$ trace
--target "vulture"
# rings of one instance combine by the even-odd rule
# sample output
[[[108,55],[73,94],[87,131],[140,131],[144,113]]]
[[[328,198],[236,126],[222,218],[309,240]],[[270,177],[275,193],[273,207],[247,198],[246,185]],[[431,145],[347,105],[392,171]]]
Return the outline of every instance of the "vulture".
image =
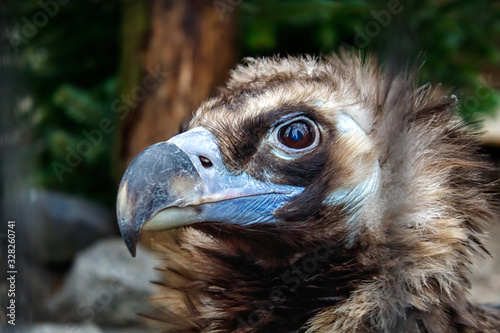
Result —
[[[500,332],[500,306],[492,304],[475,304],[468,300],[472,269],[489,254],[484,245],[484,226],[495,219],[497,206],[495,172],[481,151],[477,130],[457,117],[457,98],[437,86],[416,84],[418,68],[394,72],[384,71],[374,56],[346,52],[321,59],[310,56],[249,59],[232,71],[226,86],[197,109],[185,132],[149,147],[135,158],[124,173],[117,195],[117,217],[122,236],[133,257],[141,230],[167,230],[176,228],[174,242],[156,244],[166,263],[158,293],[152,298],[157,310],[148,315],[162,332],[202,332],[475,333]]]

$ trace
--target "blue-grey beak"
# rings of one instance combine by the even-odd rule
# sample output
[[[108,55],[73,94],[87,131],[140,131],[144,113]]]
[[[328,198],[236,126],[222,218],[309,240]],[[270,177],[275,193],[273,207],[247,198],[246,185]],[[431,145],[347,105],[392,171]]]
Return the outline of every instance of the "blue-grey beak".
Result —
[[[169,140],[152,145],[136,157],[128,167],[123,177],[118,191],[117,212],[119,227],[123,238],[130,252],[134,257],[141,230],[165,230],[200,222],[219,222],[243,225],[247,224],[277,222],[272,213],[291,198],[302,192],[303,188],[294,186],[282,185],[256,180],[244,172],[237,175],[230,173],[226,168],[215,137],[206,129],[199,127],[176,136]]]

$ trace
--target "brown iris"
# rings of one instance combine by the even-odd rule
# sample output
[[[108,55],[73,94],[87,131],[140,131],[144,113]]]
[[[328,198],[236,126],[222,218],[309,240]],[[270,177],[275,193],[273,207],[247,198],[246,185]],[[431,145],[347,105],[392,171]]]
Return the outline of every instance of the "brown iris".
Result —
[[[279,131],[278,138],[281,143],[290,148],[295,149],[303,149],[308,147],[313,144],[315,139],[313,130],[308,122],[302,121],[296,121],[282,127]]]

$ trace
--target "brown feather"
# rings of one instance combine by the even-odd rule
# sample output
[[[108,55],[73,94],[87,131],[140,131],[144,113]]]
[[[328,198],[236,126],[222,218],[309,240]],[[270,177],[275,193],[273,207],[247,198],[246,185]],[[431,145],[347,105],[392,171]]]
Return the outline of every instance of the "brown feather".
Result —
[[[179,231],[178,246],[170,246],[160,251],[168,259],[163,300],[157,301],[163,309],[166,332],[371,332],[416,332],[420,333],[463,332],[500,332],[500,312],[499,308],[471,305],[467,299],[473,266],[487,253],[483,243],[485,225],[494,218],[496,207],[494,196],[497,186],[492,180],[492,170],[481,155],[477,136],[455,116],[456,100],[430,85],[417,88],[415,81],[416,73],[392,75],[383,73],[373,58],[348,54],[323,60],[313,58],[251,59],[234,71],[225,89],[216,97],[202,104],[189,127],[204,126],[216,136],[228,168],[235,173],[246,172],[258,179],[307,187],[302,194],[288,203],[276,213],[281,223],[242,226],[202,223]],[[301,111],[323,128],[321,146],[314,152],[287,164],[270,153],[270,148],[263,138],[279,115]],[[359,208],[354,223],[345,205],[326,205],[325,201],[333,190],[358,183],[375,160],[380,166],[380,182],[377,195],[373,195]],[[343,136],[334,129],[341,113],[350,114],[367,136],[362,140]],[[328,259],[311,261],[318,246],[328,249]],[[312,272],[290,277],[295,266],[302,267],[307,260]],[[284,281],[284,275],[294,279],[295,283]]]

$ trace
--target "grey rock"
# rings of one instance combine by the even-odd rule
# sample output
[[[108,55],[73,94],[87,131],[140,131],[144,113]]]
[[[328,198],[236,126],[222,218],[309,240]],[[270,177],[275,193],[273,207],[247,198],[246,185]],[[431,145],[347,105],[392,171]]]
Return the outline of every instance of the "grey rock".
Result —
[[[75,324],[75,323],[62,324],[48,323],[42,323],[40,324],[34,324],[26,326],[22,326],[17,328],[8,327],[5,332],[6,333],[67,333],[151,333],[151,330],[146,329],[134,328],[125,328],[103,329],[99,327],[92,323]]]
[[[20,328],[7,330],[7,333],[15,332],[32,333],[100,333],[104,332],[95,325],[91,323],[79,324],[61,324],[46,323],[42,324],[39,324],[27,326]]]
[[[151,333],[151,330],[142,329],[134,328],[124,328],[120,329],[107,329],[102,332],[104,333]]]
[[[70,261],[76,252],[86,247],[98,239],[107,237],[116,233],[116,220],[109,210],[101,206],[78,197],[55,192],[31,189],[20,193],[20,200],[26,203],[25,207],[30,210],[30,217],[23,222],[23,235],[30,246],[25,247],[29,252],[29,256],[45,263],[64,263]]]
[[[158,279],[158,273],[153,269],[160,265],[151,252],[142,247],[138,247],[138,254],[136,258],[132,258],[122,240],[118,238],[102,240],[78,254],[69,274],[65,280],[63,288],[49,301],[48,312],[52,320],[67,322],[79,322],[90,321],[104,327],[128,327],[140,325],[137,313],[150,313],[150,306],[148,300],[154,289],[150,281]]]

